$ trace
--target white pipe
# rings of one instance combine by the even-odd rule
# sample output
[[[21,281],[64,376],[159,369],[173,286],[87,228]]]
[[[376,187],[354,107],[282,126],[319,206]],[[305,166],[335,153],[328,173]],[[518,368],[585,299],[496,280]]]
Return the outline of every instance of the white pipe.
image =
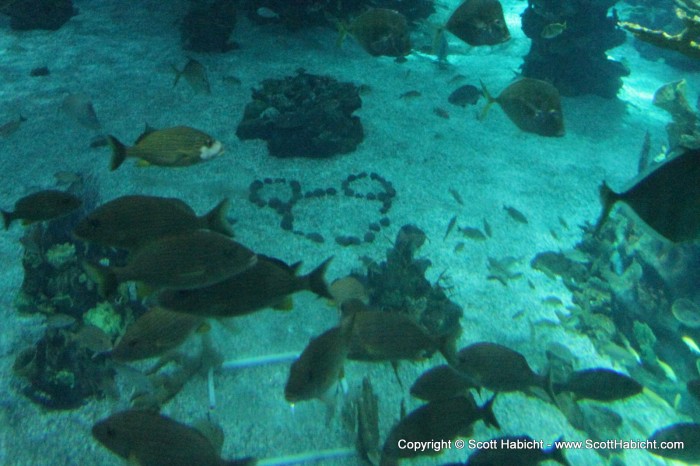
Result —
[[[234,370],[258,366],[267,364],[284,363],[296,360],[299,356],[299,353],[295,352],[289,352],[285,353],[282,353],[270,355],[253,357],[226,361],[222,363],[221,368],[223,370]]]
[[[333,449],[306,452],[298,454],[284,456],[272,458],[262,459],[257,461],[257,466],[287,466],[306,462],[327,460],[345,457],[355,456],[357,452],[355,448],[339,448]]]

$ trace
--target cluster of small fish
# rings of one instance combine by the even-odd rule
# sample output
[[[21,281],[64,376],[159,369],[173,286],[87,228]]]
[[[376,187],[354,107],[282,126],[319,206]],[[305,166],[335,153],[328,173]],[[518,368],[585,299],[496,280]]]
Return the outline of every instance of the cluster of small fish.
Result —
[[[449,356],[447,365],[437,366],[427,371],[416,380],[410,390],[412,396],[428,402],[401,419],[392,429],[384,445],[382,464],[395,464],[399,459],[440,454],[435,450],[418,451],[398,448],[398,439],[419,442],[428,442],[434,439],[450,440],[460,436],[469,436],[474,423],[480,420],[499,430],[499,424],[492,411],[495,395],[481,406],[477,405],[471,390],[487,389],[495,394],[519,391],[535,395],[542,393],[542,397],[558,405],[559,398],[564,393],[571,393],[576,400],[586,399],[607,402],[618,400],[633,396],[642,392],[642,386],[630,377],[612,370],[600,368],[582,370],[571,373],[564,382],[554,382],[549,374],[541,375],[534,372],[521,354],[500,344],[478,341]],[[568,465],[561,451],[551,450],[530,452],[515,449],[511,450],[475,450],[466,464],[523,464],[534,465],[549,459]]]
[[[332,197],[338,195],[338,191],[335,187],[319,188],[303,192],[300,182],[293,180],[288,181],[283,178],[266,178],[262,180],[255,180],[250,184],[248,200],[260,208],[269,207],[276,211],[281,217],[280,228],[318,243],[326,242],[324,236],[318,232],[305,232],[294,228],[294,220],[293,209],[296,204],[303,199]],[[346,197],[382,203],[379,213],[383,216],[375,222],[370,222],[362,239],[354,235],[337,235],[334,241],[342,246],[360,245],[363,241],[368,244],[374,241],[378,232],[383,228],[390,226],[390,220],[386,215],[391,208],[396,191],[392,183],[377,173],[361,172],[357,174],[350,174],[341,184],[340,189]],[[283,200],[275,196],[264,199],[260,194],[266,185],[288,185],[291,194],[287,200]],[[372,191],[364,193],[358,192],[351,188],[351,184],[362,179],[368,179],[380,185],[382,189],[376,193]]]

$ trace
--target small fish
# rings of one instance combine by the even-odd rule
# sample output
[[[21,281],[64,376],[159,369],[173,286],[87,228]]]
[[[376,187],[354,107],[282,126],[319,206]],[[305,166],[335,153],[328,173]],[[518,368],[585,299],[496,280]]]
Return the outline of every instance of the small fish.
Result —
[[[651,143],[650,138],[650,134],[648,130],[647,130],[644,137],[638,160],[638,173],[642,173],[646,171],[649,166],[651,161],[650,154]]]
[[[517,436],[510,436],[500,437],[490,440],[498,448],[481,448],[477,449],[471,453],[466,464],[470,466],[492,466],[503,465],[536,466],[541,463],[554,461],[564,466],[570,466],[570,463],[565,458],[562,450],[558,449],[554,446],[544,449],[539,448],[539,442],[526,435],[521,435]]]
[[[461,196],[458,191],[457,191],[453,188],[449,188],[449,192],[457,203],[461,205],[464,205],[464,202]]]
[[[627,398],[638,394],[643,391],[643,386],[633,379],[626,375],[609,369],[601,368],[596,368],[577,371],[571,374],[566,382],[562,383],[554,383],[552,387],[555,394],[563,391],[572,392],[577,399],[587,399],[607,402]]]
[[[130,281],[139,281],[154,289],[180,289],[201,288],[221,282],[254,266],[258,259],[254,252],[224,235],[206,230],[197,230],[159,239],[146,244],[132,255],[126,266],[119,267],[85,263],[84,267],[88,277],[96,283],[102,296],[113,296],[119,283]]]
[[[487,279],[492,280],[496,280],[500,282],[506,287],[508,281],[522,277],[523,273],[514,271],[512,269],[519,261],[519,259],[509,256],[501,259],[497,259],[490,257],[487,258],[488,262],[488,274]]]
[[[227,461],[222,459],[211,442],[198,430],[152,411],[134,409],[116,413],[96,423],[92,429],[92,435],[96,440],[115,454],[140,466],[254,466],[256,460],[249,458]]]
[[[105,331],[100,328],[90,324],[84,324],[75,335],[74,339],[78,344],[79,346],[87,349],[97,354],[101,354],[109,352],[113,347],[112,339]]]
[[[542,30],[540,36],[545,39],[552,39],[560,35],[566,30],[567,26],[567,22],[565,21],[560,23],[551,23],[546,25]]]
[[[231,75],[226,75],[221,78],[223,83],[230,86],[240,86],[242,83],[241,79],[235,76]]]
[[[88,129],[94,130],[96,131],[101,129],[101,124],[98,118],[93,105],[90,99],[87,95],[80,93],[67,95],[61,104],[61,110],[63,111],[81,125]]]
[[[515,208],[511,206],[504,205],[503,208],[511,218],[517,222],[524,224],[529,224],[528,220],[524,214]]]
[[[317,398],[322,400],[331,387],[342,378],[344,362],[348,353],[350,339],[354,318],[350,317],[339,326],[335,327],[312,339],[296,361],[291,365],[288,379],[285,388],[285,399],[291,403]]]
[[[463,242],[458,242],[455,246],[453,252],[457,253],[462,251],[464,249],[465,245],[465,243]]]
[[[278,13],[269,8],[265,7],[259,7],[256,11],[256,15],[262,18],[270,20],[273,19],[279,19],[280,17]]]
[[[22,225],[28,225],[37,222],[55,219],[69,214],[77,209],[82,205],[82,201],[74,195],[66,192],[55,190],[44,190],[29,195],[22,198],[17,201],[14,206],[14,211],[10,212],[4,210],[0,210],[3,218],[5,230],[9,229],[12,222],[17,219],[22,220]]]
[[[449,365],[441,365],[432,368],[422,374],[414,383],[410,389],[410,394],[419,399],[426,401],[431,401],[450,398],[461,395],[465,395],[472,388],[478,388],[468,378],[462,375]]]
[[[687,327],[695,329],[700,328],[700,306],[690,299],[684,298],[680,298],[673,301],[671,309],[672,313],[676,320]]]
[[[482,81],[481,85],[483,93],[487,100],[487,104],[481,112],[480,119],[484,119],[492,103],[498,103],[511,121],[523,131],[532,133],[547,137],[562,137],[565,133],[563,116],[559,91],[551,83],[531,78],[521,78],[507,86],[498,97],[493,98]]]
[[[697,356],[700,355],[700,348],[693,338],[687,335],[686,335],[681,338],[682,340],[690,350],[693,354]]]
[[[555,296],[548,296],[542,299],[542,301],[543,305],[552,306],[556,307],[563,306],[563,303],[561,299]]]
[[[600,195],[603,208],[595,227],[596,232],[600,231],[614,205],[618,202],[626,203],[634,212],[650,229],[669,241],[677,243],[700,239],[700,185],[697,181],[700,177],[700,150],[689,150],[656,166],[649,172],[634,179],[629,188],[619,192],[613,191],[604,181],[600,188]]]
[[[379,464],[386,465],[397,464],[399,459],[410,458],[421,456],[434,456],[440,454],[442,450],[430,448],[422,449],[401,448],[402,440],[406,442],[431,442],[437,439],[447,441],[455,438],[460,435],[467,435],[471,432],[473,424],[482,419],[486,425],[501,429],[492,409],[495,397],[490,398],[483,406],[478,406],[471,394],[467,395],[432,401],[418,408],[410,413],[393,426],[386,439],[382,452],[382,458]]]
[[[410,53],[411,49],[410,33],[406,17],[397,11],[383,8],[370,8],[358,16],[346,27],[339,23],[340,35],[338,41],[338,45],[342,44],[343,39],[348,33],[352,34],[360,45],[369,53],[374,56],[385,56],[402,57]]]
[[[450,220],[443,238],[443,242],[447,238],[454,227],[456,223],[457,219],[457,216],[453,216]]]
[[[419,97],[422,95],[419,91],[415,90],[411,90],[406,92],[405,92],[398,97],[401,99],[410,99]]]
[[[358,279],[351,275],[338,279],[332,282],[328,289],[336,305],[340,308],[344,302],[353,299],[357,299],[361,301],[365,304],[369,302],[369,297],[366,288]]]
[[[109,170],[116,170],[124,162],[127,157],[134,157],[140,159],[146,164],[171,167],[180,166],[187,166],[209,160],[223,153],[223,145],[204,132],[196,129],[184,126],[178,126],[154,131],[139,139],[133,147],[127,147],[112,135],[108,135],[107,139],[113,153]]]
[[[487,239],[486,235],[477,228],[466,226],[468,227],[459,227],[458,230],[465,237],[470,239],[482,241]]]
[[[175,73],[175,79],[173,85],[174,88],[178,83],[182,76],[196,92],[210,94],[211,90],[209,81],[205,67],[198,61],[190,57],[182,70],[178,70],[173,64],[171,66]]]
[[[661,457],[680,461],[689,464],[696,464],[700,462],[700,424],[691,422],[678,423],[656,430],[649,438],[650,445],[646,447],[648,451]],[[682,443],[666,444],[662,445],[663,442],[680,442]],[[678,445],[674,448],[670,448],[670,445]]]
[[[195,289],[171,289],[160,292],[157,297],[158,303],[163,307],[175,311],[210,317],[229,317],[245,315],[269,307],[281,310],[288,310],[292,309],[291,295],[299,291],[308,290],[324,298],[333,299],[326,284],[324,276],[332,257],[323,262],[308,274],[300,276],[296,275],[301,263],[290,266],[279,259],[258,255],[258,260],[254,265],[241,273],[212,285]]]
[[[10,121],[0,125],[0,137],[7,137],[13,134],[20,128],[21,124],[27,120],[23,115],[19,115],[18,119]]]
[[[483,94],[477,87],[467,84],[459,87],[450,94],[448,98],[448,102],[454,105],[464,107],[468,105],[475,105]]]
[[[497,0],[464,0],[451,15],[444,28],[466,43],[473,46],[494,45],[508,41],[511,37],[507,27],[501,3]]]
[[[128,327],[111,354],[115,361],[135,361],[161,355],[168,351],[176,348],[184,342],[204,321],[204,317],[170,311],[159,307],[154,307],[140,317]]]
[[[484,231],[489,238],[492,237],[492,228],[488,221],[484,218],[483,221],[483,225]]]
[[[46,319],[45,323],[48,328],[64,328],[72,326],[76,321],[74,317],[66,314],[59,313],[55,314],[50,314]]]
[[[112,200],[98,207],[79,222],[73,231],[73,235],[82,240],[106,246],[134,251],[156,239],[202,229],[208,229],[227,236],[233,236],[233,231],[226,217],[230,203],[228,199],[224,199],[205,215],[197,216],[194,210],[180,199],[139,195],[127,195]]]
[[[560,224],[563,228],[568,230],[569,228],[569,226],[565,219],[564,219],[560,216],[558,216],[558,220]]]
[[[434,38],[431,50],[432,54],[435,55],[436,59],[439,64],[443,64],[447,63],[447,59],[449,54],[449,45],[447,40],[445,34],[437,33]]]
[[[441,118],[445,119],[449,119],[449,114],[445,109],[438,107],[434,107],[433,109],[433,113]]]
[[[559,239],[558,235],[554,229],[550,227],[549,232],[553,239],[557,240]]]
[[[547,391],[549,382],[548,378],[534,373],[523,355],[509,348],[499,344],[486,342],[479,342],[468,346],[459,351],[456,356],[455,369],[468,378],[477,386],[483,387],[498,392],[524,391],[531,387],[541,387]]]

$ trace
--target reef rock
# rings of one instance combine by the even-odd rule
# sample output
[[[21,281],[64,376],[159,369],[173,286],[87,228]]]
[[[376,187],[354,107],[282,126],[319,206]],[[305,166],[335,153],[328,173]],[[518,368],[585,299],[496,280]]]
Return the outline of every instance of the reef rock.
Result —
[[[358,88],[351,83],[342,83],[330,77],[313,75],[299,69],[297,76],[280,79],[267,79],[262,82],[262,88],[252,90],[252,102],[246,106],[243,118],[237,129],[236,135],[242,139],[263,139],[267,141],[270,154],[279,157],[301,157],[322,158],[341,153],[352,152],[363,139],[363,128],[359,118],[351,114],[362,106]]]

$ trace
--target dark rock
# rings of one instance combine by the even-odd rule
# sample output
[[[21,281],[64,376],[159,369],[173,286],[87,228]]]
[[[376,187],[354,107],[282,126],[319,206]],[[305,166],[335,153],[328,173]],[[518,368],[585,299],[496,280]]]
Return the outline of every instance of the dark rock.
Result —
[[[32,77],[36,77],[47,76],[51,73],[48,67],[44,66],[41,67],[33,68],[30,72],[30,76]]]
[[[376,236],[373,232],[369,231],[365,233],[364,237],[364,241],[368,243],[372,243],[375,240]]]
[[[607,11],[615,0],[595,2],[587,0],[532,0],[522,15],[522,27],[525,34],[532,40],[530,50],[521,67],[523,76],[549,81],[565,96],[572,96],[584,94],[594,94],[608,98],[614,98],[623,84],[621,77],[629,75],[629,71],[624,65],[607,57],[606,51],[622,44],[625,40],[625,32],[617,27],[616,15],[608,16]],[[542,37],[542,29],[554,22],[566,22],[566,29],[556,37],[548,38]]]
[[[10,27],[14,30],[32,30],[36,29],[57,30],[73,16],[77,14],[77,10],[73,7],[72,0],[19,0],[11,3],[2,9],[1,13],[10,17]]]
[[[350,236],[340,235],[342,236],[337,236],[335,239],[336,243],[342,246],[346,246],[359,245],[363,242],[358,237],[354,236]]]
[[[229,38],[235,26],[236,18],[236,10],[233,0],[218,0],[206,3],[195,2],[181,23],[181,35],[184,49],[199,52],[227,52],[237,46],[230,42]]]
[[[315,158],[322,158],[353,151],[363,138],[363,128],[358,117],[351,114],[362,105],[358,90],[352,83],[341,83],[330,77],[313,75],[300,71],[296,77],[263,80],[261,89],[253,89],[252,102],[247,105],[236,133],[240,139],[263,139],[267,141],[270,154],[279,157],[290,157],[301,156]]]
[[[306,233],[305,237],[310,240],[317,243],[324,243],[325,241],[324,237],[321,234],[313,232],[311,233]]]

